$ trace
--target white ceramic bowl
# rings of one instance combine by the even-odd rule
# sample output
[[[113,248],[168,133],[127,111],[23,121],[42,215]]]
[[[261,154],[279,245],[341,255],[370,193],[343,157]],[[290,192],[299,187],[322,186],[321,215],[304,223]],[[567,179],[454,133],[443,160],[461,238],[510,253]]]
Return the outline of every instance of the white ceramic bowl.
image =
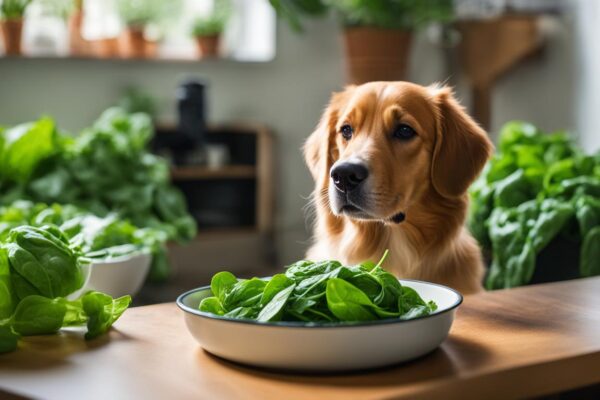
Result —
[[[225,318],[199,311],[198,307],[201,300],[212,295],[209,286],[192,290],[179,296],[176,303],[184,312],[185,321],[190,332],[205,350],[217,356],[236,362],[268,368],[303,371],[343,371],[374,368],[395,364],[419,357],[437,348],[447,336],[454,318],[455,311],[462,302],[461,294],[445,286],[420,281],[400,280],[401,284],[415,289],[425,301],[434,300],[438,306],[437,311],[431,315],[407,321],[392,319],[363,323],[310,325],[300,322],[261,323],[254,321]]]
[[[127,295],[135,296],[140,290],[149,271],[152,258],[150,254],[144,253],[139,253],[134,255],[130,255],[92,263],[90,267],[91,272],[88,282],[84,287],[83,291],[96,290],[110,295],[113,297],[119,297]]]

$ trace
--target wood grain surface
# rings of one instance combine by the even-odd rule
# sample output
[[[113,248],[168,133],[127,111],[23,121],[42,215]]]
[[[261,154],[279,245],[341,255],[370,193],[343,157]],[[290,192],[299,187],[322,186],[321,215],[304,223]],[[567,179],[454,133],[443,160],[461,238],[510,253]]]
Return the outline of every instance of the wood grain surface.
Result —
[[[85,342],[79,332],[64,332],[57,336],[25,338],[17,352],[0,356],[0,392],[37,398],[60,399],[322,399],[462,398],[501,399],[531,397],[567,390],[600,382],[600,277],[486,293],[467,297],[459,310],[449,338],[434,352],[416,361],[380,370],[340,375],[297,375],[256,369],[227,362],[204,352],[187,332],[181,311],[172,303],[131,309],[127,311],[110,334],[95,341]]]

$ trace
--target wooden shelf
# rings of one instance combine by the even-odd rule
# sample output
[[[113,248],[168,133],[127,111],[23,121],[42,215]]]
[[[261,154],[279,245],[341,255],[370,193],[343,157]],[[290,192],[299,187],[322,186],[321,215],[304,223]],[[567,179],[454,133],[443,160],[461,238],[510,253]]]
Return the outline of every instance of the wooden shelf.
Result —
[[[231,165],[216,169],[212,169],[205,166],[186,166],[173,168],[171,171],[171,176],[174,181],[213,179],[225,179],[248,178],[256,178],[256,167],[249,165]]]
[[[121,63],[159,62],[168,63],[194,64],[201,63],[217,63],[248,64],[260,64],[272,62],[270,60],[240,60],[229,57],[206,57],[204,58],[196,56],[184,57],[167,56],[163,57],[141,57],[137,58],[113,56],[108,56],[104,57],[98,56],[74,55],[8,55],[0,53],[0,61],[9,60],[53,61],[68,61],[85,62],[89,61],[98,62]]]

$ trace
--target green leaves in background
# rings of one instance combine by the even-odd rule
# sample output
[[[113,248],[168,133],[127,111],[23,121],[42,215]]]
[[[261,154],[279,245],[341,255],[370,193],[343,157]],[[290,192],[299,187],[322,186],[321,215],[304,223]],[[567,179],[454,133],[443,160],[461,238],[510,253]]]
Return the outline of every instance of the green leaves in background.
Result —
[[[326,0],[330,7],[337,11],[345,26],[366,26],[393,29],[411,30],[418,29],[432,22],[449,22],[453,15],[453,7],[452,0]]]
[[[488,164],[479,178],[470,189],[471,203],[468,226],[481,245],[492,253],[492,262],[486,281],[486,288],[491,289],[507,288],[522,285],[530,282],[536,267],[536,256],[558,235],[567,236],[581,246],[580,276],[600,275],[600,259],[597,255],[598,239],[594,229],[600,226],[600,155],[592,156],[586,155],[574,145],[565,133],[546,134],[531,124],[513,121],[503,127],[499,140],[499,151]],[[580,228],[573,235],[571,227],[576,223]]]
[[[196,223],[189,214],[182,194],[169,184],[169,167],[165,161],[149,153],[146,149],[153,134],[152,122],[148,115],[141,113],[130,114],[119,108],[110,108],[104,112],[94,124],[75,138],[57,133],[53,121],[47,118],[0,132],[0,204],[12,209],[4,209],[6,216],[0,215],[0,233],[23,223],[24,218],[19,213],[28,214],[41,212],[34,206],[35,210],[28,209],[18,200],[27,200],[37,203],[53,204],[52,208],[61,209],[54,214],[69,213],[74,206],[100,218],[107,218],[111,215],[123,221],[118,229],[112,229],[111,235],[120,230],[124,234],[127,229],[124,224],[149,230],[125,235],[137,236],[134,241],[112,240],[115,245],[119,244],[143,242],[151,246],[154,254],[151,276],[155,281],[165,279],[169,270],[165,253],[164,242],[168,240],[187,241],[196,235]],[[58,215],[58,219],[65,222],[70,218]],[[90,250],[97,250],[100,246],[95,244]],[[25,221],[29,224],[39,225],[31,221]]]
[[[32,0],[3,0],[0,4],[0,19],[4,19],[8,20],[15,19],[19,19],[23,17],[27,8]]]
[[[432,22],[449,22],[453,15],[453,0],[269,0],[279,16],[288,22],[293,31],[299,32],[303,31],[302,20],[303,16],[321,16],[326,14],[329,9],[334,9],[345,26],[364,26],[393,29],[411,30],[418,29]]]
[[[267,281],[256,278],[248,280],[238,279],[230,272],[221,272],[213,276],[211,283],[211,290],[214,296],[203,299],[198,310],[226,317],[252,319],[262,322],[277,321],[331,322],[342,322],[365,321],[387,318],[411,319],[428,314],[436,310],[437,306],[432,302],[427,303],[411,288],[402,286],[395,277],[382,269],[380,265],[367,262],[354,266],[343,266],[337,261],[314,262],[303,260],[289,266],[284,274],[277,274]]]
[[[193,23],[191,33],[193,37],[201,37],[217,35],[221,34],[224,30],[229,19],[232,13],[232,7],[231,0],[214,0],[212,10],[210,14],[205,16],[196,18]]]
[[[22,124],[6,130],[0,134],[2,138],[0,141],[0,176],[4,179],[10,179],[19,182],[23,182],[27,181],[39,163],[53,154],[58,151],[56,133],[54,123],[50,118],[45,117],[35,122]]]

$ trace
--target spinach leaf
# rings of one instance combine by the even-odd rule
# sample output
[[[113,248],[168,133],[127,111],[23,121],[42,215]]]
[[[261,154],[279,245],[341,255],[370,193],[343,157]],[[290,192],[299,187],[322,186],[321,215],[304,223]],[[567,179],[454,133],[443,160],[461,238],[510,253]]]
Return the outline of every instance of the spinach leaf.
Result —
[[[12,329],[17,333],[24,336],[37,335],[54,334],[62,327],[64,318],[66,313],[66,305],[59,299],[50,299],[46,297],[36,295],[32,295],[21,300],[17,306],[11,319]]]
[[[0,247],[0,321],[10,316],[14,309],[13,293],[11,287],[10,267],[6,250]]]
[[[237,282],[225,296],[222,302],[224,309],[231,310],[240,307],[252,307],[258,305],[261,300],[263,292],[266,286],[266,282],[264,280],[257,278],[253,278],[249,280],[241,280]]]
[[[341,320],[346,321],[363,321],[376,319],[376,316],[368,308],[374,306],[366,294],[350,283],[338,278],[332,278],[327,283],[326,295],[328,307],[335,316]]]
[[[131,296],[125,296],[115,299],[103,293],[93,291],[87,293],[81,298],[81,302],[83,310],[87,316],[87,327],[88,331],[85,335],[85,339],[92,339],[106,332],[112,325],[123,313],[127,309],[131,302]]]
[[[221,304],[217,297],[207,297],[202,300],[199,306],[199,310],[205,312],[211,313],[213,314],[222,316],[222,315],[226,314],[226,311]]]
[[[276,274],[270,279],[264,289],[260,302],[261,306],[265,306],[280,292],[290,286],[295,285],[294,280],[290,279],[284,274]]]
[[[295,284],[291,285],[281,290],[273,296],[271,300],[262,308],[257,317],[257,321],[264,322],[276,320],[280,318],[282,311],[294,289]]]
[[[237,283],[238,281],[236,277],[230,272],[223,271],[218,273],[212,277],[211,282],[211,290],[214,296],[218,298],[220,302],[224,302],[226,296]]]
[[[11,276],[17,298],[21,299],[27,295],[38,294],[49,298],[64,297],[80,288],[83,283],[77,256],[69,247],[61,233],[51,226],[39,228],[28,226],[22,226],[12,230],[6,242],[5,247],[12,272]]]
[[[0,322],[0,354],[3,353],[11,352],[16,350],[18,346],[18,341],[20,337],[12,328],[8,323]]]
[[[33,123],[28,123],[16,126],[2,133],[3,139],[0,143],[0,176],[7,180],[14,180],[18,182],[26,182],[40,162],[50,156],[57,150],[55,126],[53,121],[48,118],[43,118],[38,121]]]

